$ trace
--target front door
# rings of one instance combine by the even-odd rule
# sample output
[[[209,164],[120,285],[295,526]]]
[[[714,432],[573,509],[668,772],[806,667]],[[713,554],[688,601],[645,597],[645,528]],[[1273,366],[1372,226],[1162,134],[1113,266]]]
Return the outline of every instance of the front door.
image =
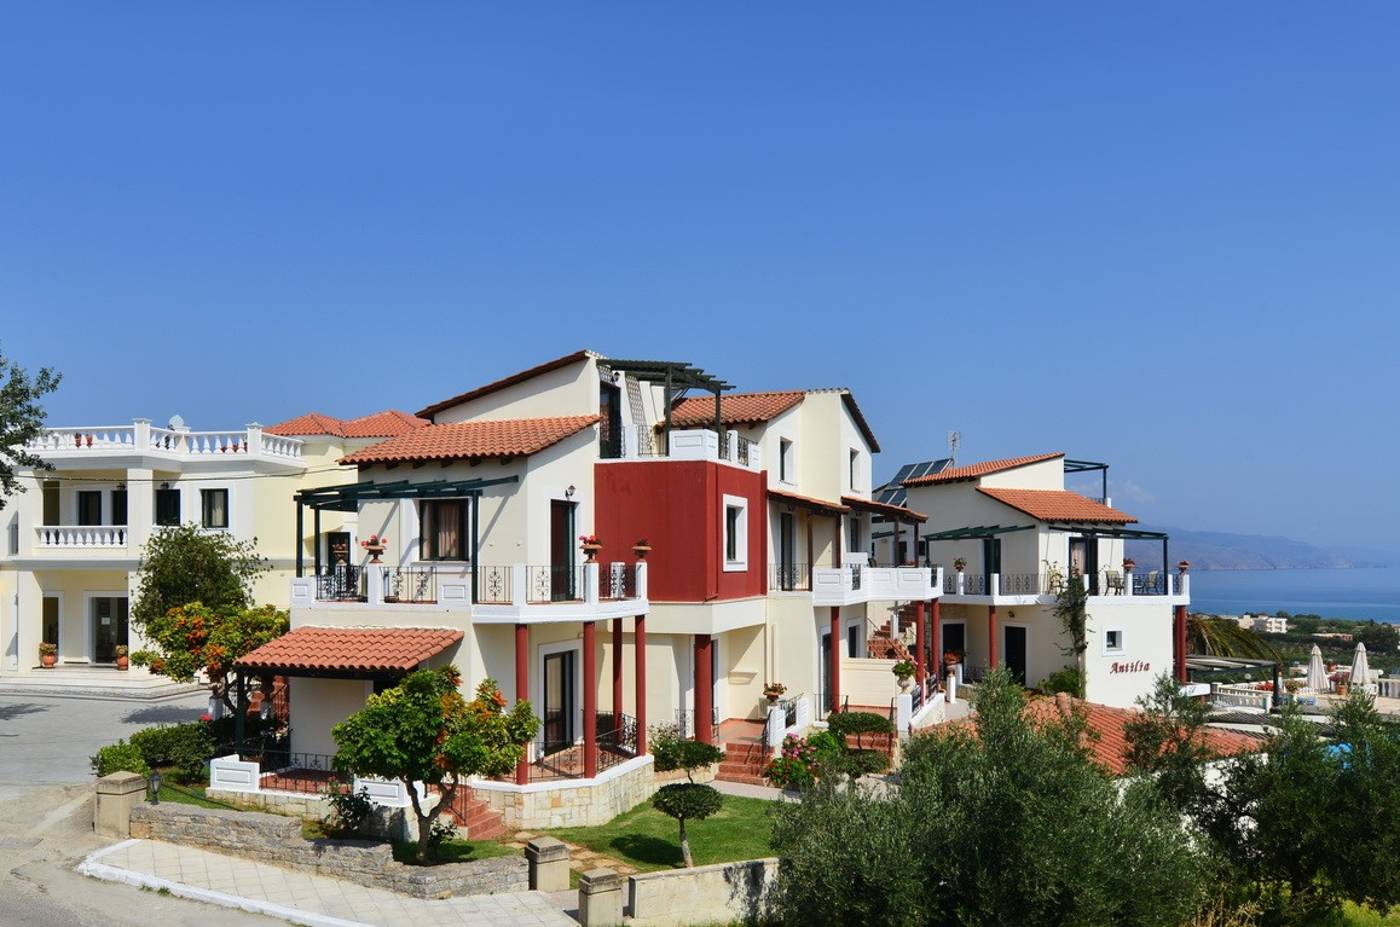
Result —
[[[820,698],[821,704],[820,709],[824,714],[829,708],[830,694],[832,690],[831,685],[832,657],[831,658],[832,636],[829,631],[822,634],[821,638],[820,681]]]
[[[1000,539],[995,538],[983,539],[982,545],[983,549],[984,573],[989,578],[993,574],[1001,574],[1001,544]],[[985,581],[990,589],[990,578]]]
[[[51,643],[58,647],[61,654],[60,627],[60,599],[55,596],[44,596],[42,603],[42,642]]]
[[[961,623],[942,623],[943,648],[945,653],[952,653],[957,655],[960,661],[964,661],[966,654],[966,644],[965,625]],[[942,655],[938,655],[940,660]]]
[[[94,627],[94,650],[93,663],[114,663],[116,659],[115,647],[128,645],[128,599],[124,597],[99,597],[91,600],[92,616]]]
[[[604,459],[619,459],[622,454],[621,392],[616,385],[609,383],[600,383],[600,391],[599,412],[601,419],[599,423],[600,457]]]
[[[351,563],[351,537],[349,532],[341,531],[334,531],[326,533],[326,547],[327,561],[333,573],[336,567],[343,564],[347,565]]]
[[[1071,575],[1077,573],[1085,579],[1091,594],[1097,594],[1097,546],[1092,539],[1084,537],[1074,537],[1069,540],[1070,563]]]
[[[550,543],[551,561],[551,600],[556,601],[567,601],[579,598],[575,576],[574,539],[575,503],[554,499],[551,503],[551,539]]]
[[[795,516],[791,513],[780,513],[779,532],[779,561],[778,588],[787,591],[797,588],[795,556]]]
[[[544,704],[543,723],[544,753],[549,754],[572,746],[574,742],[574,718],[575,714],[574,691],[575,652],[571,650],[545,656],[543,663]]]
[[[1004,659],[1007,667],[1019,683],[1024,686],[1026,681],[1027,657],[1027,629],[1023,627],[1011,626],[1004,626]]]
[[[852,625],[847,628],[847,657],[853,659],[861,657],[860,646],[860,627],[857,625]]]

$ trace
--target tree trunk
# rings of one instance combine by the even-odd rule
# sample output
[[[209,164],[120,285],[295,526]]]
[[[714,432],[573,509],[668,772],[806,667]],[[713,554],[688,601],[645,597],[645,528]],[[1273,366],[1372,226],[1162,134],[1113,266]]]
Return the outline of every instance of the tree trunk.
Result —
[[[679,818],[679,840],[685,868],[693,868],[694,864],[686,830],[685,822],[685,818]]]
[[[456,787],[456,783],[447,791],[442,793],[436,806],[428,813],[423,812],[414,783],[407,780],[402,780],[406,784],[410,801],[417,819],[419,831],[415,857],[420,864],[426,863],[428,859],[429,842],[433,823],[441,812],[450,802]]]

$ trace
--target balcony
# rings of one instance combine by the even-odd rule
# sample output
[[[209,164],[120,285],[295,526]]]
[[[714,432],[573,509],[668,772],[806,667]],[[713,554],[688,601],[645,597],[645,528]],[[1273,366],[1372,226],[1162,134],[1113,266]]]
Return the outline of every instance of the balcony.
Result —
[[[138,419],[128,425],[52,428],[26,446],[27,450],[51,460],[146,456],[182,461],[196,461],[235,458],[299,465],[303,454],[302,440],[267,434],[256,423],[243,429],[226,431],[201,431],[153,426],[148,420]]]
[[[630,426],[622,426],[620,441],[604,442],[601,453],[605,460],[701,460],[727,463],[758,472],[763,468],[760,446],[732,430],[720,435],[711,429],[695,429],[675,430],[670,433],[670,450],[667,454],[665,434],[645,434]]]
[[[950,604],[1052,604],[1070,580],[1060,573],[997,573],[985,574],[954,572],[944,574],[942,581],[943,601]],[[1189,574],[1154,570],[1140,572],[1105,570],[1077,578],[1083,583],[1090,598],[1108,601],[1129,601],[1137,599],[1166,599],[1177,605],[1189,602]]]
[[[842,567],[817,567],[812,570],[811,590],[814,606],[841,606],[873,601],[927,601],[940,596],[941,588],[933,569],[928,567],[871,567],[858,563],[850,563]]]
[[[298,577],[291,581],[292,608],[373,610],[378,617],[395,610],[407,614],[422,610],[469,612],[473,623],[520,623],[605,620],[647,613],[646,563],[618,564],[587,563],[561,568],[521,564],[506,566],[442,566],[422,563],[402,567],[379,564],[340,565],[320,576]]]
[[[125,551],[127,547],[128,531],[126,526],[101,525],[97,526],[39,526],[35,528],[35,548],[42,550],[73,550],[77,551],[102,550]]]

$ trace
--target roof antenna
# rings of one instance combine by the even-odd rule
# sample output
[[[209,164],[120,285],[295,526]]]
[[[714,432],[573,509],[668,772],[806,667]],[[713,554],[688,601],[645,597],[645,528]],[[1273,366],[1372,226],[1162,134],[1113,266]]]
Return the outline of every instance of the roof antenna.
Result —
[[[954,430],[947,433],[947,440],[949,451],[950,467],[955,467],[957,464],[957,452],[961,440],[961,436],[959,431]]]

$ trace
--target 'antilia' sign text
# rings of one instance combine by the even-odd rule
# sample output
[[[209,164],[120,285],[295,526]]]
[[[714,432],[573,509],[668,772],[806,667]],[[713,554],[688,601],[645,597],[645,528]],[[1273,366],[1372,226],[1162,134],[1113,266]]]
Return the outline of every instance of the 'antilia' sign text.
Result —
[[[1146,661],[1132,661],[1130,662],[1113,662],[1110,667],[1110,674],[1116,674],[1146,672],[1150,672],[1150,663]]]

